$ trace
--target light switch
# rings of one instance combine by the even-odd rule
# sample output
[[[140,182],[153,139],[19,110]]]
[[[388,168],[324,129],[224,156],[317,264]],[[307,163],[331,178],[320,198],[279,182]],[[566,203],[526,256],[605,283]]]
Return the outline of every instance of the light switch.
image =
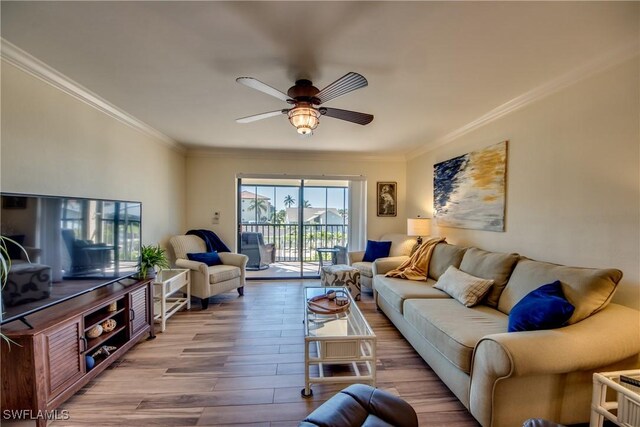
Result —
[[[219,224],[220,217],[220,213],[219,211],[215,211],[213,214],[212,223],[215,224]]]

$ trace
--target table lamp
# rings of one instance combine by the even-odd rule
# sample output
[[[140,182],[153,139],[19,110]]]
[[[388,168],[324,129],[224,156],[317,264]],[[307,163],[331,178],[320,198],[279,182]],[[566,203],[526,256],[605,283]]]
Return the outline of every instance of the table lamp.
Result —
[[[422,236],[426,236],[430,234],[430,218],[407,218],[407,236],[417,236],[417,242],[412,251],[412,254],[422,243]]]

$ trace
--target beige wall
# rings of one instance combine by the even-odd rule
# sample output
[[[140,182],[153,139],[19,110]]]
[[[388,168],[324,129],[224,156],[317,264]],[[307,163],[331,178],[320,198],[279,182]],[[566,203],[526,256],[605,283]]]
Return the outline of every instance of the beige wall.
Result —
[[[579,266],[620,268],[625,274],[614,300],[636,308],[640,306],[640,146],[639,62],[637,58],[589,78],[482,127],[448,144],[409,161],[407,167],[408,192],[411,196],[407,209],[410,214],[432,212],[433,164],[504,140],[509,140],[507,171],[506,228],[504,233],[434,227],[434,232],[457,244],[472,245],[495,251],[513,251],[535,259]]]
[[[315,160],[312,155],[300,156],[289,154],[285,156],[265,153],[255,155],[225,154],[219,157],[213,154],[191,153],[187,159],[187,201],[189,208],[187,212],[187,228],[209,228],[216,232],[229,245],[235,248],[236,236],[236,201],[235,178],[238,173],[270,174],[319,175],[364,175],[367,179],[367,222],[368,238],[375,239],[387,232],[406,233],[406,163],[402,161],[365,161],[351,160],[352,156],[344,156],[339,159],[332,159],[319,154]],[[398,185],[398,215],[394,217],[376,217],[376,181],[396,181]],[[212,225],[213,211],[218,211],[222,214],[218,225]]]
[[[1,132],[1,177],[0,186],[2,191],[9,192],[130,200],[143,202],[143,240],[145,244],[160,242],[164,243],[168,237],[181,231],[184,225],[185,155],[122,123],[3,61],[2,65]]]

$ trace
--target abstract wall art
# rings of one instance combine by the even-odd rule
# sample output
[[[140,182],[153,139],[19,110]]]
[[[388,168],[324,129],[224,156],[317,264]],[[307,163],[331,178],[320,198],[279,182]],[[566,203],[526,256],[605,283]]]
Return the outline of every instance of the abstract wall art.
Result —
[[[489,231],[504,231],[507,145],[507,140],[481,150],[472,152],[438,163],[434,165],[434,215],[438,226],[484,230]]]

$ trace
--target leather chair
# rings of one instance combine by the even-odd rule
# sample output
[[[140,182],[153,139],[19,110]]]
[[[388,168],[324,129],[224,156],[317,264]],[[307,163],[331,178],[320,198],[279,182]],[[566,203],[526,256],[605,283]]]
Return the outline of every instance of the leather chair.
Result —
[[[363,384],[355,384],[346,388],[328,400],[315,410],[304,420],[298,425],[302,427],[310,427],[314,426],[335,427],[378,426],[413,427],[418,427],[418,420],[415,410],[405,401],[385,391]]]
[[[223,252],[218,253],[223,264],[221,265],[209,266],[205,263],[189,260],[186,253],[202,253],[207,252],[205,243],[201,238],[194,235],[177,235],[170,239],[176,258],[175,266],[179,268],[186,268],[191,270],[191,295],[200,298],[203,310],[208,309],[209,297],[235,289],[241,297],[244,293],[245,273],[248,257],[242,254]]]
[[[547,420],[541,419],[529,419],[524,422],[523,427],[563,427],[565,426]]]
[[[247,265],[247,270],[261,270],[269,268],[269,265],[275,262],[275,244],[264,244],[263,234],[258,232],[241,232],[241,253],[247,255],[249,258]]]

